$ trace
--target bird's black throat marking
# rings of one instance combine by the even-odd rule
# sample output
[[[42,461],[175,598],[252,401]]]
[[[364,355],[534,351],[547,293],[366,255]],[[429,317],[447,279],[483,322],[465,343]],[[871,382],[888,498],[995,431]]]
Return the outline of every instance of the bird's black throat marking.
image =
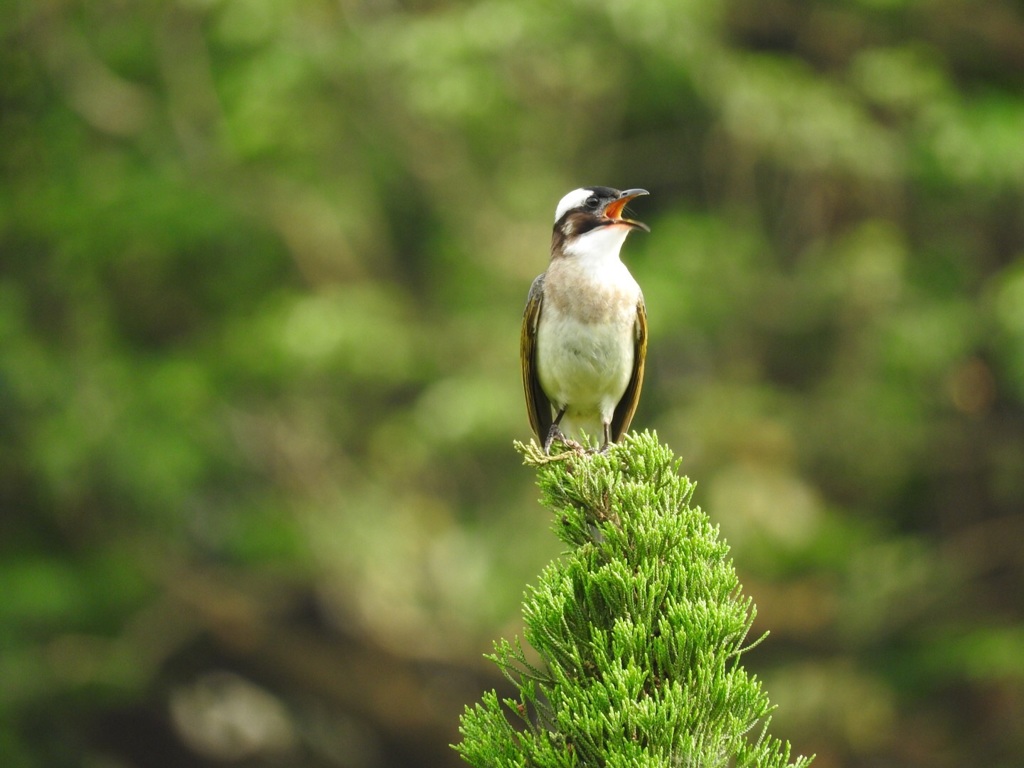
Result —
[[[565,246],[568,241],[600,227],[612,225],[619,222],[587,212],[575,210],[567,213],[554,228],[551,249],[551,257],[567,256]]]

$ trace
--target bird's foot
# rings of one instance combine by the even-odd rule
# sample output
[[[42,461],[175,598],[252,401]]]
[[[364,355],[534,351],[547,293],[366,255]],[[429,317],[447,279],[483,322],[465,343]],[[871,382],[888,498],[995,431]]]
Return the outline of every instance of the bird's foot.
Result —
[[[564,443],[566,439],[564,435],[559,428],[557,424],[553,424],[549,430],[543,445],[544,454],[550,454],[550,448],[555,439],[557,439]]]
[[[552,425],[545,440],[543,448],[545,454],[550,455],[550,449],[554,441],[557,440],[570,450],[576,453],[583,454],[590,452],[584,445],[566,436],[557,425]]]

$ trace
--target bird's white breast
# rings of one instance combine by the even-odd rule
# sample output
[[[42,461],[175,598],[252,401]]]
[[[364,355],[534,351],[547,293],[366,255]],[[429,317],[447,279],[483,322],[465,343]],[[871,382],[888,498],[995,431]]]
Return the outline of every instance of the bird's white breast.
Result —
[[[592,323],[582,322],[572,314],[548,308],[546,320],[539,325],[537,342],[538,368],[542,387],[557,405],[596,415],[612,411],[626,389],[633,369],[636,313],[635,307],[629,317],[619,315],[610,322]]]
[[[557,408],[566,407],[564,425],[570,432],[582,427],[593,436],[601,435],[602,424],[609,421],[632,376],[635,352],[638,302],[641,298],[640,288],[618,256],[618,249],[626,233],[617,227],[602,229],[580,239],[577,251],[553,260],[546,275],[544,302],[537,334],[537,369],[542,387]]]

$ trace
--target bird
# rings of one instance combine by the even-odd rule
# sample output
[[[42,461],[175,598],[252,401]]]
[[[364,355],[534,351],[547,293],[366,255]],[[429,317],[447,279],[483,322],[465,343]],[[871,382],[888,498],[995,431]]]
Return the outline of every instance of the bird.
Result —
[[[530,424],[547,455],[555,439],[580,450],[583,445],[565,436],[600,438],[602,452],[623,437],[637,409],[643,380],[648,336],[646,310],[642,290],[620,258],[620,249],[632,230],[651,231],[646,224],[622,216],[625,205],[635,198],[650,194],[644,189],[619,190],[603,186],[577,188],[564,196],[556,206],[549,265],[531,284],[523,317],[520,348],[523,383]]]

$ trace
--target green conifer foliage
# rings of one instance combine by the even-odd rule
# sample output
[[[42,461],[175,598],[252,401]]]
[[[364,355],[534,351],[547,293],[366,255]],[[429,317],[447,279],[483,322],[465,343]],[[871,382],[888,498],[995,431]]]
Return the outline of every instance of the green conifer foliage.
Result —
[[[499,641],[491,658],[519,690],[519,698],[500,702],[493,690],[462,716],[459,751],[467,762],[480,767],[546,766],[807,766],[807,757],[790,763],[790,747],[767,733],[772,707],[759,681],[744,670],[740,657],[755,644],[747,639],[755,613],[751,599],[744,597],[726,545],[705,513],[689,503],[695,485],[678,473],[678,460],[653,434],[632,435],[603,454],[564,453],[547,458],[534,445],[522,447],[526,463],[536,467],[544,502],[555,514],[554,531],[572,549],[544,570],[537,585],[527,590],[524,607],[525,635],[543,662],[530,662],[518,642]]]

